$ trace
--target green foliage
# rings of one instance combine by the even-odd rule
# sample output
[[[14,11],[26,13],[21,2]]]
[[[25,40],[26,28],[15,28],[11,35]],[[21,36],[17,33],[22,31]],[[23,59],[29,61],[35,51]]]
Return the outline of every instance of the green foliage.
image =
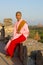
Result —
[[[30,36],[28,37],[33,38],[34,38],[36,32],[38,32],[40,36],[41,39],[39,41],[43,43],[43,28],[38,27],[34,27],[33,26],[29,27],[30,29]]]
[[[43,39],[42,39],[37,42],[39,42],[43,43]]]

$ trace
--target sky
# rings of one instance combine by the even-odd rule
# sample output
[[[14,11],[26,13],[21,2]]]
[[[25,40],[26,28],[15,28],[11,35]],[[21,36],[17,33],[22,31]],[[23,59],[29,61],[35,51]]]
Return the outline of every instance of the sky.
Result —
[[[39,23],[43,24],[43,0],[0,0],[0,22],[3,22],[4,18],[12,18],[14,23],[16,20],[15,14],[17,11],[21,11],[22,13],[22,18],[26,20],[28,24],[35,25]]]

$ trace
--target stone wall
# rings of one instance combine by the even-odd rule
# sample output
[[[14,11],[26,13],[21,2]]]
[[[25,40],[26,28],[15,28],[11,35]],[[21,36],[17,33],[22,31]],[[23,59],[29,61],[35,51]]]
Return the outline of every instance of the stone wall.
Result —
[[[37,42],[38,41],[31,39],[29,39],[27,40],[23,43],[24,47],[26,44],[27,50],[27,55],[30,55],[31,52],[37,50],[35,51],[40,50],[41,50],[43,56],[43,43]]]

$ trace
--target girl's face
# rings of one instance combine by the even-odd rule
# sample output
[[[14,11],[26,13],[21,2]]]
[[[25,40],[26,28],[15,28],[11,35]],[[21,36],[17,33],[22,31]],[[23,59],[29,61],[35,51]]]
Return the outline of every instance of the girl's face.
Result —
[[[19,13],[17,13],[16,18],[18,21],[21,19],[21,14]]]

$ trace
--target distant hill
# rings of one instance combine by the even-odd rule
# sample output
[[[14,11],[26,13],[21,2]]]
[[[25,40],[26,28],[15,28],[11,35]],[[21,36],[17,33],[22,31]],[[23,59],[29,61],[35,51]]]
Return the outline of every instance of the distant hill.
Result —
[[[38,23],[37,27],[43,27],[43,24],[39,23]]]

